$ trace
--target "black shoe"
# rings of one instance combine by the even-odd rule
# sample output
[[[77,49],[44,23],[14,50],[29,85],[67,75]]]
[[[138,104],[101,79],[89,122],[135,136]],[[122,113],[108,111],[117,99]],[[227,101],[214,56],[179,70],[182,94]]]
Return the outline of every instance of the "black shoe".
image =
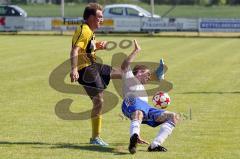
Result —
[[[148,148],[148,151],[151,152],[156,151],[154,152],[158,151],[161,152],[165,152],[168,150],[162,146],[158,145],[157,147],[153,148],[152,149],[150,145]]]
[[[132,154],[136,153],[137,142],[139,137],[138,134],[137,135],[136,133],[132,135],[130,139],[129,147],[128,148],[130,153]]]

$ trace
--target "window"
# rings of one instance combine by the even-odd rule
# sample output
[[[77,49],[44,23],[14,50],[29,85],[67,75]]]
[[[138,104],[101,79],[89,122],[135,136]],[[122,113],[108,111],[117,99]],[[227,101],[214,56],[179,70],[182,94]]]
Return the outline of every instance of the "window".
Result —
[[[7,15],[10,16],[19,16],[19,14],[15,9],[8,7],[7,10]]]
[[[110,14],[117,15],[123,15],[123,8],[111,8],[109,11]]]
[[[139,16],[139,12],[138,11],[131,8],[126,8],[127,15],[130,16]]]
[[[26,17],[27,15],[27,13],[22,9],[17,6],[10,6],[4,5],[0,5],[0,16],[22,16]]]
[[[0,7],[0,16],[19,16],[20,15],[18,11],[13,8],[4,6],[5,7]]]
[[[0,7],[0,16],[5,16],[6,15],[6,11],[7,11],[5,7]]]

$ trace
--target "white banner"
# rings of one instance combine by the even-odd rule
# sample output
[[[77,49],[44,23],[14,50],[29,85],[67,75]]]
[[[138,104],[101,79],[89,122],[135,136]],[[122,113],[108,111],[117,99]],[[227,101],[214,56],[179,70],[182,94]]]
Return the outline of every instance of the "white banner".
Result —
[[[142,22],[142,26],[141,29],[144,30],[151,30],[168,31],[197,31],[197,26],[198,28],[197,21],[198,23],[197,19],[193,19],[179,18],[143,18]]]
[[[51,24],[51,22],[52,18],[41,18],[29,17],[25,19],[25,23],[24,28],[25,31],[39,31],[37,30],[42,31],[50,30],[52,29]]]
[[[51,29],[54,30],[70,31],[73,31],[81,24],[83,19],[81,18],[52,18],[51,23]]]
[[[199,19],[199,31],[202,32],[240,32],[240,19]]]
[[[140,32],[140,27],[141,19],[139,18],[115,18],[113,19],[104,19],[103,25],[96,31],[103,32],[101,31],[108,32]]]
[[[133,31],[135,32],[139,32],[141,28],[141,18],[116,18],[118,19],[113,19],[114,21],[114,30],[117,31],[128,31],[126,32],[130,31],[129,32]]]
[[[101,32],[125,32],[158,31],[189,31],[212,32],[240,32],[240,19],[198,19],[176,18],[145,18],[137,17],[135,18],[125,18],[105,19],[102,26],[96,31]],[[82,18],[76,18],[46,17],[42,18],[36,17],[0,17],[0,31],[19,31],[23,30],[26,31],[54,31],[58,30],[65,31],[74,31],[79,25],[82,21]]]
[[[24,28],[25,18],[23,17],[0,17],[0,31],[14,31],[23,30]]]

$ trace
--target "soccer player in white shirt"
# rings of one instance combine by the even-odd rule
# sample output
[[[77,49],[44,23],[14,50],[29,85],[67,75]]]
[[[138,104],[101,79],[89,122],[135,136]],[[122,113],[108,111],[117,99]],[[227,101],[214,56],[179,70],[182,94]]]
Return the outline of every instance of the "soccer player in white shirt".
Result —
[[[161,127],[158,134],[148,147],[148,151],[160,151],[164,152],[168,150],[162,146],[163,143],[166,139],[172,132],[180,117],[175,113],[153,107],[148,104],[148,95],[145,90],[144,86],[151,78],[151,74],[149,69],[144,65],[137,65],[131,70],[130,64],[141,50],[141,49],[136,40],[134,40],[134,49],[130,55],[124,60],[121,66],[122,73],[123,87],[123,93],[124,99],[122,105],[122,110],[123,114],[131,120],[130,129],[130,141],[128,149],[131,154],[136,153],[136,148],[138,143],[148,143],[140,138],[140,124],[146,124],[152,127],[155,127],[161,125]],[[156,72],[159,79],[165,76],[161,75],[160,77],[158,73],[159,67]]]

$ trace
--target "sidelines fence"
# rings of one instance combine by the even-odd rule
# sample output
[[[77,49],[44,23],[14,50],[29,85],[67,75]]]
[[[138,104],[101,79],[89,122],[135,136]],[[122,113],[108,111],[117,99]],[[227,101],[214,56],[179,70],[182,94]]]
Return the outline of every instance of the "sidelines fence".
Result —
[[[207,32],[240,32],[240,19],[199,19],[177,18],[117,18],[113,19],[105,19],[103,25],[97,32],[146,32],[153,31],[157,32],[162,31],[184,31]],[[26,17],[28,18],[20,17],[0,17],[0,31],[61,31],[70,31],[75,30],[82,20],[82,18],[72,18],[50,17]]]

